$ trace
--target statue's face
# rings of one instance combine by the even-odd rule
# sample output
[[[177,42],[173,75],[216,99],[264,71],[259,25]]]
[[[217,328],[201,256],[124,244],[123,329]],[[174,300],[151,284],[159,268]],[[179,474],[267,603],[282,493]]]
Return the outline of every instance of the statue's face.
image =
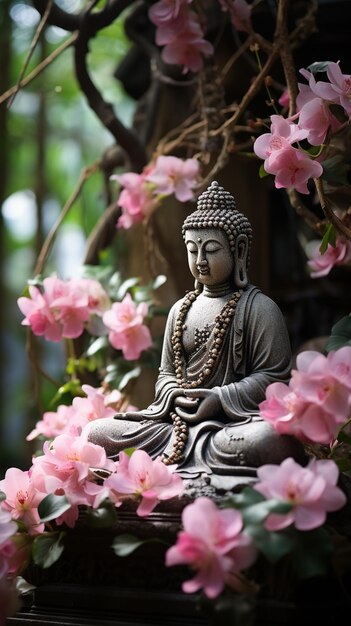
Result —
[[[185,237],[185,242],[188,254],[188,262],[191,273],[200,283],[208,286],[219,285],[227,281],[232,281],[234,273],[234,260],[233,255],[230,249],[228,240],[224,232],[220,229],[204,229],[192,229],[186,230]]]

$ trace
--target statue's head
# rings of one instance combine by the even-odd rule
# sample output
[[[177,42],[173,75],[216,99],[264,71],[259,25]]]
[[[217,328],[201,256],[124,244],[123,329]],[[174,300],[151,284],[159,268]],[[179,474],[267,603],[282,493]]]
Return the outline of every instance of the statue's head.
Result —
[[[220,239],[224,241],[233,260],[234,276],[234,283],[239,288],[244,288],[248,282],[247,273],[250,257],[252,234],[252,228],[250,223],[246,217],[236,209],[235,201],[232,195],[226,191],[214,180],[206,191],[201,194],[198,199],[196,211],[190,214],[185,220],[182,229],[183,237],[186,242],[187,234],[191,231],[220,231]]]

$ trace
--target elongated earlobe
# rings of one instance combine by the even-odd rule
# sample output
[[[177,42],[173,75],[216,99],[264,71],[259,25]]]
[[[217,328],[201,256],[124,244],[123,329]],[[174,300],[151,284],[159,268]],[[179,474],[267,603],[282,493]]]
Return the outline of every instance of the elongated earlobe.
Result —
[[[247,270],[248,243],[247,234],[246,236],[244,233],[238,235],[235,246],[235,258],[234,279],[235,285],[240,288],[246,287],[248,283]]]

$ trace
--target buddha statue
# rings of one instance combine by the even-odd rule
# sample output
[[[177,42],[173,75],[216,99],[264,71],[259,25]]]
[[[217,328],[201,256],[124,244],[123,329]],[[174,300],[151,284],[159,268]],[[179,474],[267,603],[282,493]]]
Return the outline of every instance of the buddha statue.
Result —
[[[195,289],[171,307],[165,330],[160,369],[153,403],[145,410],[118,414],[113,418],[102,419],[91,423],[88,435],[89,440],[104,447],[109,458],[115,458],[121,450],[132,447],[145,449],[153,458],[161,455],[166,464],[177,463],[177,470],[184,478],[193,479],[204,474],[219,479],[232,476],[232,485],[254,481],[257,466],[267,463],[279,463],[289,455],[301,462],[306,459],[302,445],[292,437],[278,435],[271,425],[261,419],[257,405],[265,398],[265,389],[271,382],[288,380],[291,366],[291,352],[288,334],[282,314],[276,304],[256,287],[249,284],[247,275],[253,231],[248,219],[235,208],[234,198],[215,181],[198,199],[196,211],[186,218],[182,229],[190,270],[195,280]]]

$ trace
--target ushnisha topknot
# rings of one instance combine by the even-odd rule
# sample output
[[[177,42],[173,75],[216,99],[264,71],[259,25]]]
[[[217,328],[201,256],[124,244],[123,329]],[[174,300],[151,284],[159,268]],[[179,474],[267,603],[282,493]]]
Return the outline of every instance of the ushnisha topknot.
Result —
[[[185,239],[185,232],[189,229],[214,228],[220,228],[225,232],[228,238],[230,248],[234,253],[236,241],[239,234],[246,234],[248,241],[248,252],[250,252],[252,237],[252,228],[248,219],[236,209],[236,204],[233,196],[214,180],[209,187],[198,198],[196,211],[187,216],[183,224],[182,229],[183,238]]]

